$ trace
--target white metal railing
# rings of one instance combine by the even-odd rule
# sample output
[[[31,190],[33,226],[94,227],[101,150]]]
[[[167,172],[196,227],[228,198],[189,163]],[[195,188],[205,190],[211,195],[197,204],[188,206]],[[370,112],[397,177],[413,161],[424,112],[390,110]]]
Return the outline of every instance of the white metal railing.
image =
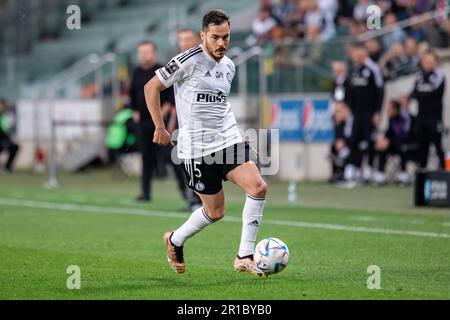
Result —
[[[51,131],[49,144],[48,175],[46,186],[50,188],[54,188],[58,187],[57,173],[56,152],[55,146],[56,142],[56,127],[59,125],[55,118],[55,100],[59,91],[89,75],[93,74],[95,78],[95,83],[97,90],[97,98],[102,105],[104,101],[103,88],[104,88],[103,69],[104,65],[112,64],[111,82],[112,86],[112,105],[116,106],[119,94],[118,71],[118,63],[117,55],[113,53],[102,55],[92,54],[80,60],[68,68],[57,74],[49,80],[43,85],[32,88],[33,112],[33,128],[34,146],[35,154],[41,143],[38,124],[39,114],[39,100],[45,100],[49,105],[51,114],[50,119]],[[91,123],[83,123],[82,126],[99,125]],[[76,125],[74,122],[69,125]]]

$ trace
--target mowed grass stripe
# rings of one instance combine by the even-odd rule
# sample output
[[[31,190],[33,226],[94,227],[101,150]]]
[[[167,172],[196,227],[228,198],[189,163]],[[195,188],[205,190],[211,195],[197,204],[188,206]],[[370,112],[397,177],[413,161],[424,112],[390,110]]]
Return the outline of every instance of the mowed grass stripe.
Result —
[[[186,219],[188,215],[181,213],[166,211],[144,210],[130,208],[100,207],[89,205],[83,205],[67,203],[45,202],[26,200],[8,199],[0,198],[0,205],[19,207],[26,207],[40,209],[45,209],[67,211],[83,213],[84,212],[102,214],[137,215],[141,216]],[[313,228],[337,231],[356,232],[395,235],[399,235],[419,237],[445,238],[450,239],[450,234],[430,231],[404,230],[400,230],[381,228],[343,225],[326,223],[317,223],[289,220],[264,219],[264,223],[270,225],[278,225],[302,228]],[[228,222],[240,223],[243,221],[240,218],[227,216],[222,220]]]

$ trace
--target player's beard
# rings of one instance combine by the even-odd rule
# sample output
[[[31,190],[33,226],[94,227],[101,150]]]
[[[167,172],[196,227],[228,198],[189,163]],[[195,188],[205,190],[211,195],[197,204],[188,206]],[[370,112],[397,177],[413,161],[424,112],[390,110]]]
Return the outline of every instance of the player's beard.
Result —
[[[214,50],[209,47],[208,43],[206,43],[206,48],[210,55],[215,59],[219,59],[223,58],[223,57],[225,54],[227,50],[226,49],[225,47],[223,53],[224,54],[219,55],[217,55],[221,53],[219,51]],[[217,48],[216,50],[218,50]]]

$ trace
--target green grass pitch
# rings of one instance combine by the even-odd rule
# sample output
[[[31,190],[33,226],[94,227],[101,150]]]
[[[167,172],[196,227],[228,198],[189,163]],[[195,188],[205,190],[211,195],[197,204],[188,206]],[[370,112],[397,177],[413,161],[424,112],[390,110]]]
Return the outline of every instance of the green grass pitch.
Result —
[[[185,246],[186,274],[174,274],[167,264],[161,235],[168,229],[178,227],[189,215],[179,211],[184,205],[173,181],[157,181],[154,186],[154,200],[151,204],[137,205],[131,200],[138,194],[138,181],[134,179],[116,179],[111,171],[98,171],[75,175],[62,175],[60,189],[48,190],[42,187],[46,177],[24,173],[8,176],[0,176],[0,299],[450,299],[450,209],[417,209],[412,206],[412,188],[385,187],[381,188],[364,187],[352,190],[344,190],[322,184],[300,183],[298,206],[287,203],[287,184],[269,181],[269,194],[262,226],[257,240],[271,236],[281,238],[290,248],[290,263],[282,273],[264,278],[234,272],[232,264],[239,244],[241,228],[240,219],[244,198],[238,189],[229,183],[225,183],[226,199],[226,218],[208,228],[187,242]],[[69,265],[78,265],[81,271],[81,290],[70,290],[65,286],[69,276],[66,272]],[[367,289],[367,268],[372,265],[380,266],[381,274],[381,289]]]

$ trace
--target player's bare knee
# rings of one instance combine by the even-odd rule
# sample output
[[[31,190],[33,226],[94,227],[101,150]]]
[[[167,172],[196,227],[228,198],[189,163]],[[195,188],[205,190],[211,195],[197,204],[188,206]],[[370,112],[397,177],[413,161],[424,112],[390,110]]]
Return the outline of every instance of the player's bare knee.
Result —
[[[217,221],[223,218],[224,216],[225,209],[224,206],[218,206],[220,207],[206,208],[207,215],[214,221]]]
[[[251,196],[259,198],[265,198],[268,190],[268,187],[266,183],[261,179],[255,183],[252,187],[249,193]]]

